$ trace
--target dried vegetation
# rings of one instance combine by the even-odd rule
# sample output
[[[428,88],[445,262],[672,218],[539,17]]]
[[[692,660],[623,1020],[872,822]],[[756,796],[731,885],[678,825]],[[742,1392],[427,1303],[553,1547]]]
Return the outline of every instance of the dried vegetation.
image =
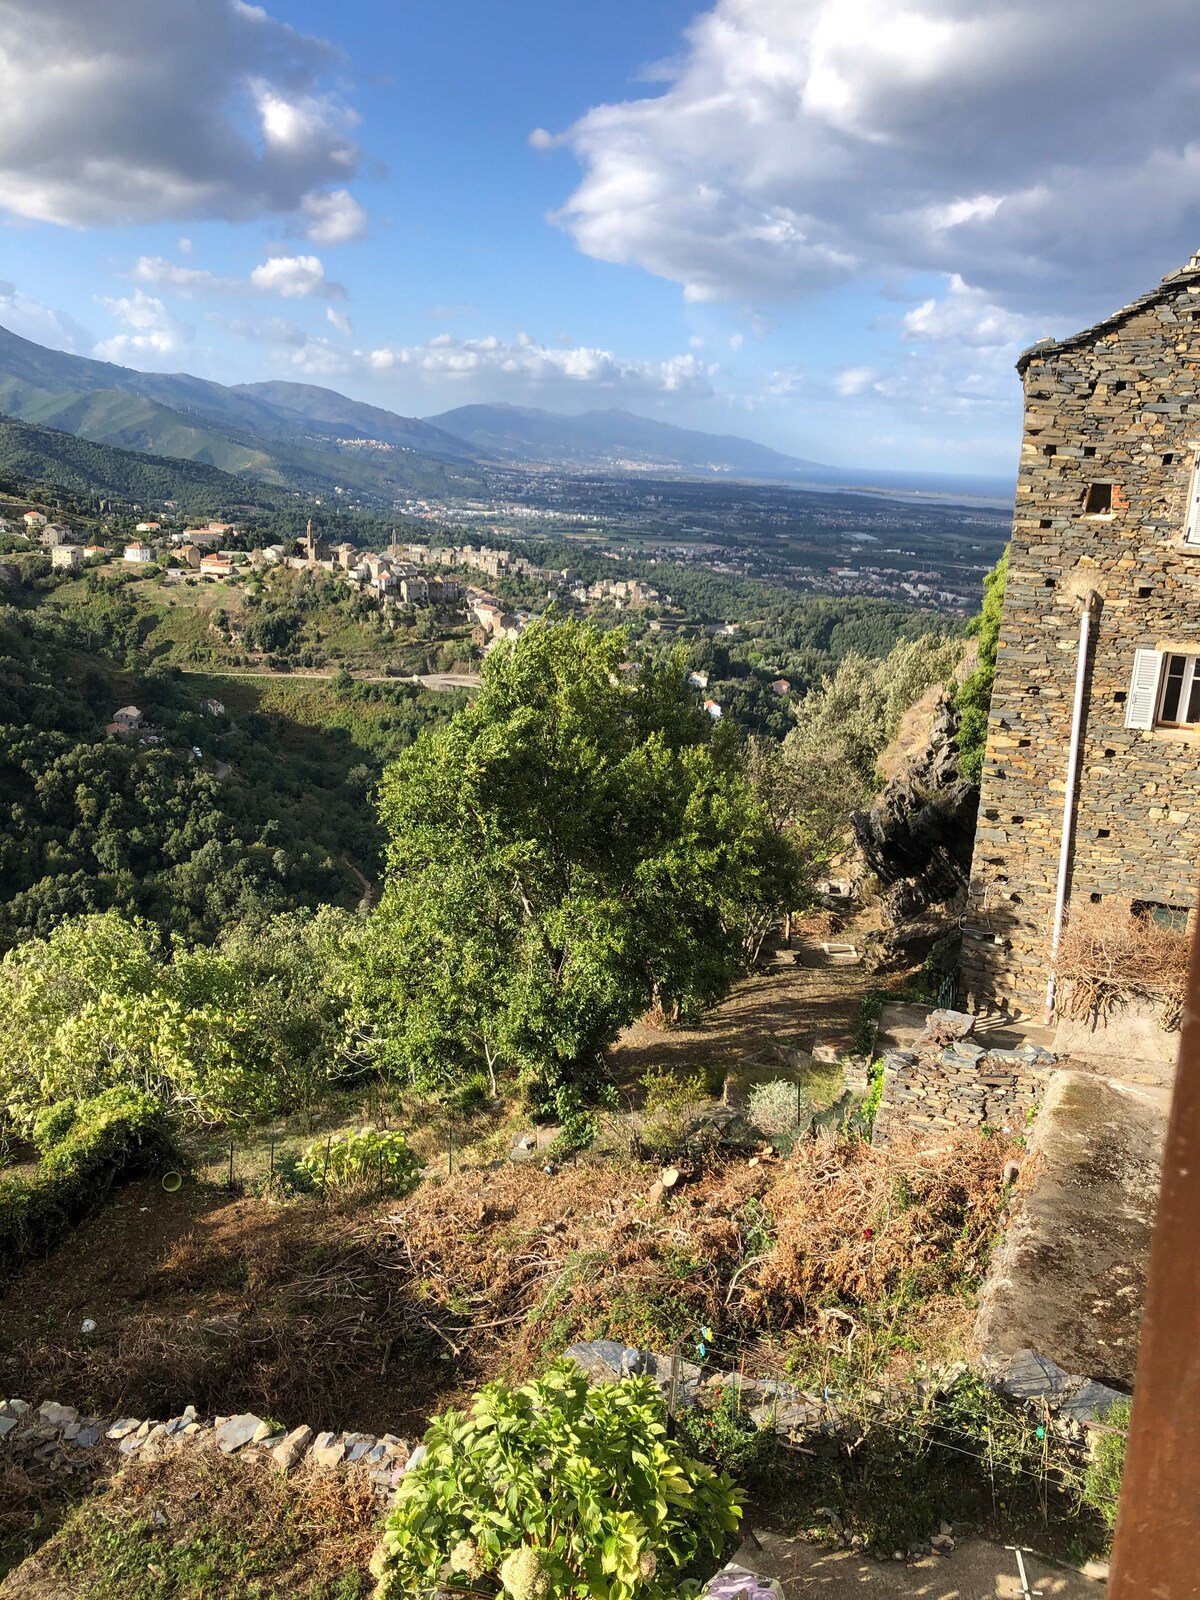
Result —
[[[1131,1002],[1149,1001],[1159,1006],[1163,1027],[1173,1029],[1180,1025],[1186,982],[1190,939],[1184,930],[1159,925],[1151,915],[1139,915],[1110,903],[1083,903],[1072,910],[1064,926],[1057,964],[1059,1005],[1071,1016],[1107,1021],[1114,1009]]]
[[[658,1168],[589,1159],[547,1175],[536,1165],[475,1169],[428,1181],[397,1207],[323,1206],[311,1199],[281,1206],[212,1196],[209,1210],[178,1216],[157,1244],[149,1235],[157,1199],[139,1185],[10,1291],[0,1354],[20,1368],[29,1391],[107,1414],[167,1415],[190,1401],[206,1412],[256,1411],[285,1421],[416,1434],[430,1414],[494,1376],[524,1377],[577,1338],[606,1336],[660,1350],[713,1329],[712,1360],[768,1369],[790,1355],[807,1368],[812,1353],[853,1339],[883,1318],[903,1332],[902,1350],[937,1357],[960,1343],[971,1320],[971,1298],[1003,1209],[1004,1143],[972,1135],[894,1141],[882,1152],[859,1141],[805,1145],[789,1160],[713,1160],[656,1205],[648,1199]],[[96,1335],[77,1334],[84,1311],[100,1317]],[[136,1274],[125,1267],[126,1251],[140,1262]]]

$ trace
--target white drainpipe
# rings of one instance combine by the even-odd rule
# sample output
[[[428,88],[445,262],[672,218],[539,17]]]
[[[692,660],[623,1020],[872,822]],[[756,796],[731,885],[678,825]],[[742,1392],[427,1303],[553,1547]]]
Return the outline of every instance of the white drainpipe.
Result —
[[[1056,966],[1066,906],[1068,872],[1073,834],[1075,798],[1093,602],[1098,598],[1094,590],[1089,590],[1085,598],[1080,623],[1075,690],[1067,768],[1060,850],[1045,1005],[1047,1026],[1052,1022],[1057,988]]]

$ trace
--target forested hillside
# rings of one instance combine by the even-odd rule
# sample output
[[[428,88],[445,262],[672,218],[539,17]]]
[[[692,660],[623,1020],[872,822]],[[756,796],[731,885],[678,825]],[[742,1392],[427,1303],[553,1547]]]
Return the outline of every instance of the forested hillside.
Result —
[[[408,685],[350,685],[341,693],[328,688],[318,713],[280,703],[261,710],[252,687],[241,695],[238,713],[213,718],[198,707],[206,682],[137,661],[137,609],[117,598],[101,596],[89,606],[65,614],[49,609],[0,608],[0,945],[47,932],[63,917],[108,908],[143,916],[184,939],[209,940],[230,923],[300,906],[356,903],[364,891],[357,871],[369,878],[379,869],[380,836],[372,799],[373,784],[385,761],[412,740],[421,725],[452,710],[455,698],[430,696]],[[112,737],[103,731],[115,709],[133,702],[146,714],[137,737]]]
[[[172,498],[183,509],[215,510],[236,505],[254,505],[268,512],[278,503],[264,487],[198,461],[169,458],[92,442],[57,429],[0,417],[0,485],[12,493],[28,492],[29,486],[42,487],[57,494],[86,499],[96,497],[146,505]]]

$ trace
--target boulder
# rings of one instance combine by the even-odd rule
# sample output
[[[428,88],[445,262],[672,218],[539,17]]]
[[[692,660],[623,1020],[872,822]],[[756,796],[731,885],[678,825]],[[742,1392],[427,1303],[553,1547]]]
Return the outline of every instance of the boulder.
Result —
[[[893,897],[889,920],[899,925],[929,906],[952,900],[966,889],[969,878],[978,805],[978,786],[960,777],[958,769],[957,714],[947,699],[937,710],[924,754],[909,765],[907,772],[892,779],[870,811],[853,813],[850,822],[865,865],[885,889],[903,888]]]

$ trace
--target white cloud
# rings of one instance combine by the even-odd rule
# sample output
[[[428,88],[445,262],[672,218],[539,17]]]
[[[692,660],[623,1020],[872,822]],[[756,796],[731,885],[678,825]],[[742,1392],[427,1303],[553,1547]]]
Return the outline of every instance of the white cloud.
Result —
[[[1109,309],[1190,257],[1200,208],[1200,119],[1196,107],[1200,10],[1188,0],[1148,0],[1138,8],[1113,0],[1047,6],[1044,1],[896,0],[719,0],[686,31],[683,49],[665,70],[665,91],[593,108],[561,136],[583,165],[583,178],[556,218],[586,254],[636,265],[680,284],[687,299],[779,302],[858,277],[937,272],[956,275],[1004,312],[1068,315],[1073,320]]]
[[[277,294],[285,298],[304,298],[314,296],[332,299],[344,299],[346,295],[344,285],[325,278],[323,262],[314,255],[287,256],[279,255],[254,268],[249,275],[250,287],[263,292]]]
[[[528,137],[528,143],[533,149],[544,150],[554,148],[559,141],[544,128],[538,127],[532,130]]]
[[[737,352],[743,348],[744,338],[742,334],[739,332],[730,336],[729,341],[730,350]]]
[[[135,264],[131,275],[139,282],[169,287],[188,297],[205,294],[268,294],[290,299],[313,297],[343,301],[348,295],[343,284],[326,278],[323,262],[314,255],[292,256],[280,255],[272,257],[252,270],[247,278],[223,277],[204,269],[174,263],[161,256],[141,256]]]
[[[313,242],[326,246],[334,246],[363,238],[367,228],[367,214],[357,200],[345,189],[338,189],[326,194],[307,195],[302,203],[306,237]]]
[[[833,388],[842,397],[853,397],[861,394],[875,385],[881,375],[872,367],[851,367],[842,369],[833,375]]]
[[[345,336],[350,337],[353,333],[353,328],[349,316],[331,305],[326,307],[326,317],[329,323],[339,332]]]
[[[932,297],[908,312],[900,319],[906,338],[924,340],[950,340],[961,346],[1000,347],[1015,347],[1034,338],[1038,330],[1037,320],[1006,310],[989,299],[985,292],[971,287],[957,274],[950,274],[947,295],[940,299]]]
[[[102,297],[100,302],[109,313],[131,331],[113,336],[95,345],[92,354],[95,358],[120,363],[136,362],[140,366],[158,366],[165,360],[176,356],[194,340],[194,329],[176,318],[161,301],[138,288],[132,296],[119,298]]]
[[[442,333],[420,346],[378,348],[369,352],[368,363],[376,372],[402,369],[409,375],[435,383],[487,381],[490,390],[546,390],[562,392],[585,388],[608,394],[702,398],[712,393],[711,379],[717,368],[702,361],[693,351],[656,362],[621,358],[611,352],[584,346],[547,346],[523,334],[510,343],[493,336],[468,341]]]
[[[275,20],[263,9],[233,0],[174,0],[167,16],[160,0],[107,0],[103,6],[72,0],[8,0],[0,9],[0,206],[21,218],[82,227],[157,222],[173,218],[212,217],[236,221],[266,214],[309,212],[329,216],[327,189],[340,193],[360,162],[352,111],[323,84],[340,59],[332,46]]]
[[[237,292],[246,286],[239,280],[220,277],[207,270],[180,265],[160,256],[141,256],[135,264],[131,275],[140,282],[168,286],[184,294]]]
[[[177,248],[181,254],[191,254],[193,247],[193,241],[187,237],[180,237],[177,242]]]
[[[21,291],[13,283],[0,281],[0,323],[11,332],[40,344],[75,354],[87,354],[94,343],[93,336],[66,313],[53,309]]]

